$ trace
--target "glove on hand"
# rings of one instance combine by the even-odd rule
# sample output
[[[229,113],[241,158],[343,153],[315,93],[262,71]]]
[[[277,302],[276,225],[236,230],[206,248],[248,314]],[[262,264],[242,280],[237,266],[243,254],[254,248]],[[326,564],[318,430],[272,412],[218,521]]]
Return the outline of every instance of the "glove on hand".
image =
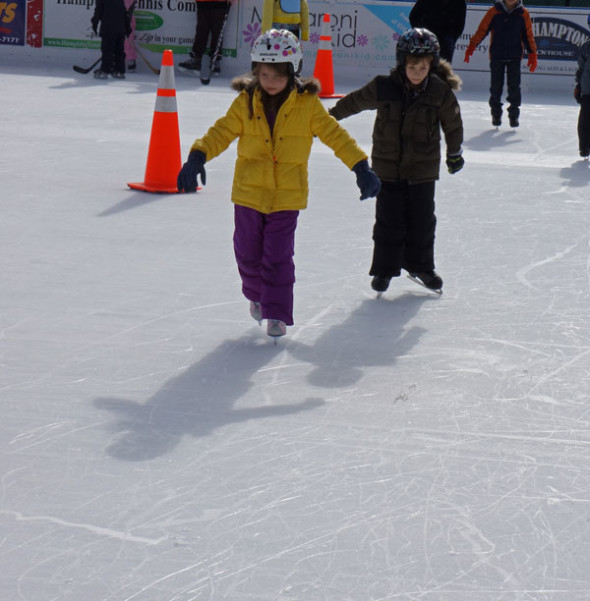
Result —
[[[99,19],[98,19],[94,17],[91,20],[92,31],[93,31],[96,36],[97,36]]]
[[[475,50],[476,46],[470,43],[467,49],[466,50],[464,58],[464,62],[469,63],[470,58],[473,54]]]
[[[461,170],[464,166],[465,162],[461,154],[456,155],[447,155],[446,162],[449,174],[454,174]]]
[[[378,195],[381,189],[381,182],[375,173],[370,168],[367,160],[360,160],[352,169],[356,175],[357,185],[361,192],[360,200],[376,196]]]
[[[528,57],[527,65],[531,73],[535,71],[537,66],[537,54],[535,53],[530,53]]]
[[[202,176],[201,177],[202,186],[206,184],[206,172],[204,166],[206,159],[206,155],[200,151],[192,151],[189,155],[187,162],[185,162],[178,175],[177,180],[177,187],[179,192],[195,192],[198,184],[198,175]]]
[[[581,86],[579,83],[575,86],[573,94],[574,98],[578,104],[581,104]]]

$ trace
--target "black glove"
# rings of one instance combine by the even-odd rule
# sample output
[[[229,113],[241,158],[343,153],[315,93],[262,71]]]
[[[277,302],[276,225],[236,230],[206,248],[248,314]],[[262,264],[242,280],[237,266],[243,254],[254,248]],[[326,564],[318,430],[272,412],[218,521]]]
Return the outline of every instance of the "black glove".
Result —
[[[446,162],[449,174],[454,174],[461,170],[464,166],[465,162],[461,154],[456,155],[447,155]]]
[[[206,185],[206,172],[204,166],[206,159],[206,155],[200,151],[192,151],[189,155],[187,162],[185,162],[178,175],[177,180],[177,187],[179,192],[195,192],[198,184],[198,180],[197,176],[200,174],[202,185]]]
[[[352,169],[356,175],[357,185],[361,192],[360,200],[376,196],[378,195],[381,189],[381,181],[377,176],[370,168],[367,160],[360,160]]]
[[[578,104],[581,104],[581,86],[579,83],[575,86],[573,94],[574,98]]]
[[[95,17],[94,16],[91,20],[91,23],[92,29],[95,35],[97,35],[98,31],[98,27],[99,19]]]

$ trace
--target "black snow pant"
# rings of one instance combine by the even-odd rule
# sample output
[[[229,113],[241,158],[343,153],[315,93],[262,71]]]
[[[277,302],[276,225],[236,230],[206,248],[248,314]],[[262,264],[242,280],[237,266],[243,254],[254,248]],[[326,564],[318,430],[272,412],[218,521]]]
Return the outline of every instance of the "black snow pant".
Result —
[[[101,51],[102,55],[101,66],[101,70],[107,73],[111,73],[116,72],[125,73],[125,60],[126,56],[124,50],[125,34],[117,34],[107,33],[101,35]]]
[[[429,272],[435,269],[434,258],[434,247],[436,223],[434,195],[435,191],[435,181],[409,185],[406,181],[393,182],[382,181],[382,187],[376,202],[376,216],[373,232],[374,247],[372,264],[369,273],[374,276],[393,277],[399,276],[402,268],[410,272]]]
[[[491,109],[491,113],[493,117],[501,117],[502,113],[502,103],[501,99],[503,90],[505,74],[506,74],[507,90],[507,95],[506,99],[509,104],[507,111],[510,119],[518,119],[520,114],[521,96],[521,60],[517,59],[507,60],[491,59],[490,63],[491,79],[489,105]]]
[[[210,2],[196,2],[196,29],[192,49],[192,55],[199,60],[205,53],[210,37],[210,55],[212,56],[221,40],[219,40],[225,16],[228,9],[228,3],[212,1]]]
[[[590,95],[585,94],[581,96],[581,104],[578,119],[577,127],[579,143],[579,151],[587,154],[590,149]]]

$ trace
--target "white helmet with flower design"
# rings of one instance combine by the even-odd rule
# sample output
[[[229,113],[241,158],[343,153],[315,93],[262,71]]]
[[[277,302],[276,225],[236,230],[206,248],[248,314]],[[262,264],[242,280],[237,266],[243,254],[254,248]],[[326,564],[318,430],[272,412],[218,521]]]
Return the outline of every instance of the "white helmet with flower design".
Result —
[[[287,63],[291,65],[295,76],[300,75],[303,63],[303,52],[300,42],[294,34],[287,30],[270,29],[258,37],[252,46],[251,57],[252,63]]]

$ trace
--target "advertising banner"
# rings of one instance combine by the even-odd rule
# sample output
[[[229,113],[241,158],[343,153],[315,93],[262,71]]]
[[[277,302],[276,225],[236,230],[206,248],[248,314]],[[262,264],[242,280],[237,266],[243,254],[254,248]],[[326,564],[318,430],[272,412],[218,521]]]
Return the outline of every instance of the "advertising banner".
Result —
[[[305,59],[304,74],[312,73],[319,42],[323,15],[330,14],[334,72],[338,79],[368,78],[378,73],[389,70],[395,63],[395,47],[400,34],[409,28],[409,13],[413,5],[413,2],[384,2],[376,0],[367,0],[363,2],[351,0],[326,1],[314,0],[309,2],[310,38],[303,46]],[[249,45],[260,32],[260,0],[243,0],[242,38],[244,54],[249,50]]]
[[[305,60],[303,74],[308,77],[313,71],[319,40],[323,15],[330,14],[334,74],[338,81],[365,81],[377,74],[387,72],[395,63],[395,47],[400,34],[409,28],[409,14],[414,2],[374,0],[309,0],[310,40],[303,42]],[[587,11],[582,9],[530,7],[530,12],[538,48],[538,66],[535,74],[573,75],[580,48],[590,35],[586,25]],[[196,9],[194,0],[136,0],[136,41],[152,62],[157,64],[164,49],[171,49],[182,60],[191,48],[195,32]],[[100,50],[100,39],[91,31],[90,20],[94,12],[95,0],[29,0],[29,4],[43,2],[42,42],[44,47]],[[250,65],[250,47],[261,31],[262,0],[238,0],[230,9],[224,37],[223,54],[230,59],[225,62],[224,72],[231,75],[246,71]],[[469,64],[463,62],[463,55],[470,39],[489,6],[469,4],[464,32],[457,43],[453,66],[458,72],[489,72],[489,34],[479,45]],[[0,4],[0,44],[24,44],[26,0],[9,0]],[[30,35],[29,45],[40,45],[41,24],[35,23],[36,36]],[[522,70],[527,73],[526,60],[522,61]]]
[[[166,49],[172,49],[175,54],[185,54],[189,52],[195,34],[196,18],[196,4],[194,0],[138,0],[134,13],[136,24],[135,38],[138,44],[146,50],[160,54]],[[94,12],[95,4],[94,0],[45,0],[43,45],[47,47],[82,48],[100,48],[100,38],[92,32],[90,21]],[[232,7],[229,14],[224,36],[224,56],[237,56],[238,22],[239,9]]]
[[[26,4],[26,0],[11,0],[7,1],[0,1],[0,44],[22,46],[25,42],[25,34],[26,30],[25,26]]]

